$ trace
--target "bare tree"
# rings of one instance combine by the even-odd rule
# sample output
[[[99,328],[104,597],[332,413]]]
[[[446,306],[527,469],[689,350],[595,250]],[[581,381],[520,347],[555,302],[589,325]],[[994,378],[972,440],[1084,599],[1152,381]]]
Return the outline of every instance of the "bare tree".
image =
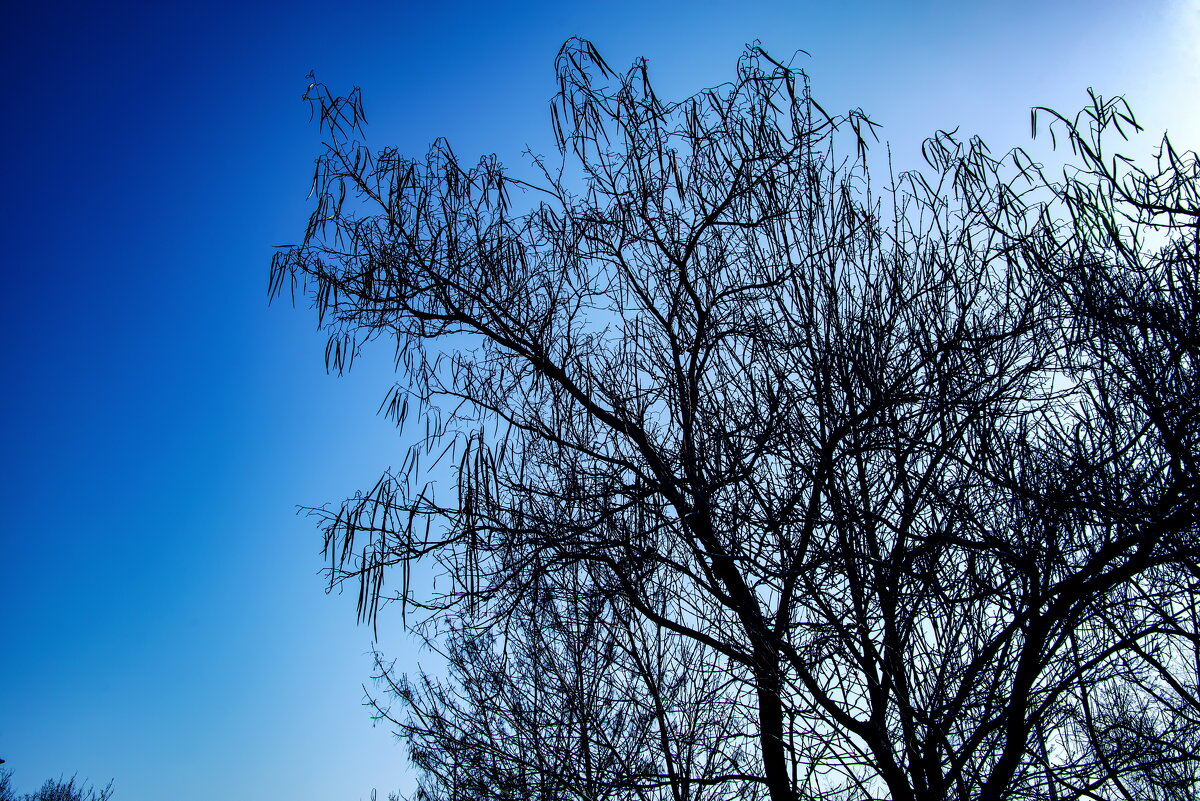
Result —
[[[1057,283],[1065,331],[1063,374],[1075,391],[1054,439],[1042,452],[1046,489],[1029,488],[1028,495],[1040,498],[1044,524],[1077,540],[1079,554],[1066,561],[1082,596],[1075,602],[1081,622],[1070,631],[1072,658],[1079,661],[1077,641],[1089,640],[1098,656],[1078,666],[1079,686],[1068,690],[1076,747],[1091,755],[1090,773],[1063,782],[1075,794],[1095,792],[1119,798],[1195,798],[1200,744],[1200,610],[1197,606],[1197,528],[1200,407],[1200,166],[1194,153],[1178,153],[1165,136],[1149,169],[1107,149],[1139,127],[1125,102],[1093,96],[1091,105],[1072,120],[1044,108],[1053,121],[1051,134],[1066,136],[1076,160],[1050,188],[1065,218],[1056,241],[1048,236],[1024,246],[1039,270]],[[1111,587],[1088,602],[1087,595],[1098,581]]]
[[[11,769],[0,769],[0,801],[109,801],[112,796],[112,781],[102,789],[97,789],[86,782],[77,782],[76,776],[66,780],[46,780],[36,793],[17,794],[11,783]]]
[[[310,297],[330,335],[328,364],[342,370],[370,339],[394,341],[401,380],[383,405],[409,431],[425,428],[399,469],[339,507],[321,509],[332,585],[357,581],[365,620],[393,600],[446,663],[445,675],[402,677],[380,656],[378,676],[399,706],[377,705],[408,742],[426,799],[940,799],[1182,797],[1194,792],[1198,727],[1197,540],[1197,164],[1165,142],[1156,170],[1143,171],[1102,148],[1137,125],[1125,105],[1096,98],[1083,118],[1054,117],[1050,131],[1072,143],[1074,168],[1055,180],[1021,150],[996,159],[981,142],[940,133],[926,144],[927,168],[874,182],[868,167],[875,126],[860,112],[832,116],[812,98],[805,74],[750,47],[731,82],[675,103],[655,96],[644,61],[616,75],[588,42],[572,40],[560,51],[552,113],[558,157],[532,159],[533,178],[512,178],[492,156],[466,167],[441,140],[422,161],[361,145],[362,101],[312,84],[307,95],[330,138],[314,179],[316,205],[303,244],[278,253],[271,290]],[[410,582],[414,565],[441,583]]]

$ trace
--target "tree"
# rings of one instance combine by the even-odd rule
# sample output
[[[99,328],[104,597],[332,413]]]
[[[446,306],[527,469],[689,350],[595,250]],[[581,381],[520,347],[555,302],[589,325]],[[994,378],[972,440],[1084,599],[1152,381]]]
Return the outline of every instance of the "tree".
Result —
[[[1079,117],[1034,113],[1071,146],[1070,166],[1056,179],[1021,149],[995,158],[981,141],[940,132],[925,144],[926,168],[876,182],[869,168],[875,125],[859,111],[833,116],[813,99],[805,73],[751,46],[730,83],[673,103],[655,96],[644,60],[617,75],[587,41],[570,40],[559,54],[552,116],[559,157],[532,159],[534,178],[512,178],[492,156],[466,167],[440,139],[423,161],[358,143],[364,120],[359,92],[340,98],[314,82],[306,96],[330,137],[314,178],[315,206],[303,243],[276,254],[270,291],[309,297],[329,334],[328,365],[343,370],[371,339],[393,341],[401,379],[382,407],[418,439],[398,469],[342,505],[313,510],[322,518],[331,585],[358,583],[360,615],[369,622],[391,601],[446,664],[442,674],[403,677],[380,655],[378,713],[396,726],[422,775],[419,797],[434,799],[947,799],[1192,797],[1200,764],[1197,483],[1200,167],[1165,140],[1151,169],[1106,150],[1138,127],[1125,103],[1096,97]],[[438,577],[434,587],[410,580],[414,567]]]
[[[109,801],[112,795],[111,783],[99,791],[85,783],[77,784],[75,776],[68,780],[47,780],[36,793],[18,795],[11,785],[11,770],[0,769],[0,801]]]

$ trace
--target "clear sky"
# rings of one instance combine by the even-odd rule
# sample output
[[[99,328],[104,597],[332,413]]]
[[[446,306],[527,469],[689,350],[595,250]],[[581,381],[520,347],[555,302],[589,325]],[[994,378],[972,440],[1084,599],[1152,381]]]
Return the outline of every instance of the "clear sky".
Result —
[[[21,791],[61,774],[115,781],[116,801],[336,801],[406,787],[403,750],[361,707],[371,632],[355,626],[353,597],[326,597],[320,576],[320,536],[295,506],[337,500],[372,481],[402,453],[401,434],[374,413],[391,380],[386,360],[363,363],[343,379],[324,375],[322,342],[309,311],[265,303],[271,248],[298,240],[307,216],[305,197],[320,139],[300,98],[309,69],[337,91],[363,86],[372,141],[422,155],[433,138],[446,135],[463,157],[494,152],[515,168],[525,145],[548,149],[554,54],[569,35],[590,37],[614,67],[646,55],[662,97],[676,97],[728,79],[744,43],[756,39],[783,57],[803,47],[817,98],[828,109],[862,108],[883,125],[899,167],[916,166],[920,138],[941,127],[982,134],[999,150],[1028,142],[1030,106],[1079,107],[1088,88],[1129,97],[1144,124],[1190,148],[1199,145],[1200,5],[1197,0],[737,1],[494,2],[202,2],[10,3],[2,26],[3,256],[0,422],[0,749]],[[403,665],[416,665],[419,655],[392,624],[380,645]]]

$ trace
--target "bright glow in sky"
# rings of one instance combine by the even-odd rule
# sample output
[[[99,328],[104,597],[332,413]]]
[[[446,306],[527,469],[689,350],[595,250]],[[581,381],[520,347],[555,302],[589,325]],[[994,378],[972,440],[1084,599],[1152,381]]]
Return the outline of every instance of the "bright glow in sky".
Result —
[[[554,54],[571,34],[591,38],[614,67],[647,56],[661,96],[673,98],[728,79],[744,43],[757,38],[776,55],[806,49],[816,97],[829,109],[863,108],[884,127],[899,167],[917,166],[919,140],[941,127],[982,134],[998,150],[1028,143],[1030,106],[1080,107],[1089,86],[1106,95],[1125,94],[1151,133],[1169,129],[1178,146],[1200,143],[1195,97],[1200,80],[1200,0],[917,0],[913,2],[800,0],[551,2],[231,2],[118,3],[14,4],[2,25],[4,173],[3,333],[5,392],[0,393],[0,510],[0,751],[22,792],[60,774],[115,781],[116,801],[350,801],[405,786],[403,749],[361,707],[371,633],[354,625],[353,597],[324,597],[317,531],[295,506],[335,501],[372,482],[403,451],[400,435],[374,412],[391,379],[386,360],[366,361],[341,380],[322,372],[323,344],[307,311],[265,306],[266,274],[272,247],[300,238],[318,136],[299,97],[310,69],[335,89],[364,86],[372,141],[421,155],[434,137],[446,135],[465,158],[493,151],[515,168],[525,145],[548,150]],[[420,657],[393,626],[380,645],[411,667]]]
[[[1178,75],[1169,88],[1179,92],[1172,98],[1162,97],[1160,102],[1171,105],[1181,117],[1192,142],[1196,142],[1196,136],[1200,131],[1200,109],[1195,101],[1197,87],[1200,83],[1200,0],[1172,0],[1168,6],[1167,21],[1172,34],[1165,61],[1177,70]]]
[[[1177,46],[1181,49],[1184,62],[1184,68],[1190,71],[1192,78],[1200,73],[1200,0],[1177,0],[1175,10],[1177,17],[1178,30],[1176,35],[1178,40]]]

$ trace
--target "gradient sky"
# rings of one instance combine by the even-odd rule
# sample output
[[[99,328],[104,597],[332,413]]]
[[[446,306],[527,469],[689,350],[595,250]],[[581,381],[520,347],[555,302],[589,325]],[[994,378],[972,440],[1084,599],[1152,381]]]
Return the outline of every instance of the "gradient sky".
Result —
[[[548,150],[554,55],[568,35],[590,37],[615,68],[645,54],[661,97],[673,98],[728,79],[744,43],[758,38],[775,55],[806,49],[816,97],[828,109],[862,108],[883,125],[898,167],[917,166],[919,140],[940,127],[981,134],[999,150],[1028,142],[1030,106],[1080,107],[1087,87],[1129,97],[1144,124],[1189,148],[1200,144],[1196,86],[1200,83],[1200,4],[1197,0],[920,2],[732,2],[484,3],[231,3],[10,3],[2,26],[3,188],[3,391],[0,395],[0,750],[19,790],[32,790],[47,777],[72,774],[115,785],[116,801],[349,801],[407,786],[402,748],[361,707],[372,635],[355,624],[353,598],[324,595],[318,533],[295,507],[335,500],[368,485],[402,453],[402,435],[374,413],[391,380],[386,360],[368,360],[340,379],[323,372],[323,340],[308,309],[266,304],[271,248],[298,240],[307,216],[305,197],[320,139],[300,98],[309,69],[337,91],[363,86],[371,141],[422,155],[433,138],[446,135],[464,158],[493,151],[515,168],[525,145]],[[382,648],[413,667],[420,656],[392,621],[382,629]]]

